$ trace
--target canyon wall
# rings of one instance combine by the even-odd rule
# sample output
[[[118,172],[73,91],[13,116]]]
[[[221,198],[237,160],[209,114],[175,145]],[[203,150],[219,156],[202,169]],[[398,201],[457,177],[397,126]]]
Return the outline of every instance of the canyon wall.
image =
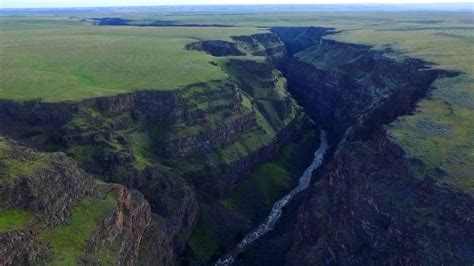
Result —
[[[258,166],[270,161],[279,166],[296,162],[281,160],[283,147],[300,139],[304,131],[315,126],[326,129],[333,148],[322,171],[315,172],[313,184],[303,195],[297,196],[298,210],[287,215],[274,233],[283,235],[275,246],[284,247],[272,261],[276,264],[303,265],[336,264],[375,264],[381,261],[391,264],[468,264],[474,260],[472,197],[447,185],[438,184],[429,176],[419,176],[413,169],[420,162],[409,157],[385,127],[399,116],[408,115],[415,110],[417,101],[428,95],[435,79],[457,73],[433,69],[425,62],[415,59],[391,59],[370,47],[333,41],[323,37],[336,32],[332,29],[310,27],[277,28],[268,33],[234,37],[229,41],[202,41],[189,44],[185,48],[203,51],[215,56],[235,56],[221,66],[230,76],[225,80],[194,84],[174,90],[134,92],[72,102],[50,103],[40,101],[20,102],[0,100],[0,133],[28,146],[24,147],[14,141],[1,139],[0,165],[16,178],[0,180],[0,211],[27,209],[28,222],[15,230],[0,231],[0,254],[6,264],[58,261],[64,263],[70,258],[58,250],[57,232],[67,231],[83,213],[97,214],[92,229],[72,256],[75,262],[91,263],[110,262],[116,264],[174,265],[180,258],[195,263],[208,263],[226,247],[216,246],[201,258],[190,246],[194,236],[213,229],[224,245],[230,245],[259,221],[252,213],[271,203],[252,188],[246,188],[254,202],[233,198],[233,193]],[[18,163],[33,167],[31,172],[18,172]],[[263,56],[261,61],[247,60],[244,55]],[[263,251],[257,257],[261,260],[268,258]],[[249,203],[244,208],[233,201]],[[247,256],[246,261],[259,262]],[[208,240],[200,237],[195,243]]]
[[[325,170],[315,176],[315,181],[307,192],[297,215],[297,222],[286,261],[288,265],[350,264],[378,264],[382,262],[389,264],[468,264],[474,260],[472,234],[469,229],[473,227],[473,199],[471,195],[444,184],[438,184],[429,176],[418,176],[413,167],[420,162],[409,157],[384,126],[388,124],[401,115],[408,115],[415,110],[417,101],[429,94],[433,80],[446,76],[452,76],[458,73],[431,69],[425,62],[415,59],[402,59],[397,61],[386,57],[382,51],[375,51],[369,47],[321,39],[306,47],[300,45],[303,41],[282,37],[290,47],[299,45],[299,49],[284,67],[290,90],[314,120],[324,125],[332,133],[335,146],[334,154],[330,157]],[[315,29],[308,29],[308,35],[314,35]],[[276,29],[281,34],[285,34],[286,30]]]
[[[111,252],[117,252],[122,263],[173,264],[186,248],[186,243],[196,224],[201,205],[226,196],[256,167],[276,157],[282,146],[300,137],[302,128],[311,124],[295,101],[288,94],[284,77],[271,64],[236,59],[223,66],[233,74],[226,80],[195,84],[174,90],[154,91],[140,91],[105,97],[56,103],[38,101],[20,102],[0,100],[0,130],[2,134],[44,152],[61,152],[65,157],[74,159],[80,168],[106,182],[118,183],[141,192],[149,203],[152,214],[145,212],[143,204],[129,199],[134,193],[119,193],[117,209],[112,215],[104,220],[104,227],[96,231],[84,250],[91,253],[98,253],[102,259],[110,259]],[[262,34],[252,37],[252,41],[240,36],[240,46],[244,44],[257,53],[281,54],[285,52],[283,43],[270,44],[276,41],[275,36]],[[136,233],[118,233],[128,228],[134,223]],[[96,258],[81,254],[81,261],[93,262]],[[59,208],[66,209],[70,206],[61,201],[53,201]],[[254,73],[245,71],[247,65],[264,71]],[[119,235],[124,242],[120,245],[116,240]],[[128,250],[132,254],[121,254],[122,250]],[[70,186],[75,185],[73,177]],[[69,224],[68,219],[61,224]]]
[[[78,167],[74,161],[63,153],[41,153],[2,137],[0,141],[0,164],[2,171],[2,178],[0,182],[0,202],[1,218],[10,224],[1,223],[0,230],[0,265],[12,265],[40,263],[66,263],[66,261],[82,261],[86,263],[99,263],[102,258],[98,252],[107,252],[111,257],[111,261],[119,265],[127,265],[135,263],[138,257],[138,250],[144,230],[149,225],[151,212],[148,203],[138,191],[129,190],[120,185],[97,183],[86,173]],[[104,207],[96,217],[87,217],[88,213],[97,214],[94,210],[98,206],[89,206],[91,202]],[[68,244],[58,245],[64,235],[71,233]]]

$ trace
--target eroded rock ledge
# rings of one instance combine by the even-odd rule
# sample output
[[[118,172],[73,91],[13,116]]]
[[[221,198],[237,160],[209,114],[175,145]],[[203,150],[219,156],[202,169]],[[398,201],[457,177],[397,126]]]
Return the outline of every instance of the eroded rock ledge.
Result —
[[[106,182],[119,183],[143,193],[153,212],[151,225],[146,228],[140,248],[140,263],[157,264],[172,264],[183,252],[188,238],[197,222],[200,206],[203,201],[214,201],[226,195],[257,166],[275,157],[283,145],[300,137],[302,128],[312,124],[286,90],[286,81],[275,67],[268,63],[239,60],[230,62],[225,66],[232,74],[228,80],[200,83],[170,91],[141,91],[78,101],[50,103],[40,101],[20,102],[5,100],[0,101],[0,130],[3,134],[43,151],[61,151],[76,160],[81,168]],[[121,203],[113,216],[105,222],[104,229],[96,233],[86,249],[106,257],[110,255],[102,252],[105,247],[113,247],[115,251],[127,248],[131,251],[139,245],[131,240],[128,246],[117,244],[114,239],[119,229],[129,227],[127,222],[122,223],[123,209],[128,203]],[[125,261],[137,262],[134,250],[132,255],[120,255]],[[136,215],[131,212],[130,217],[138,227],[144,220],[133,220],[142,212],[138,210]],[[94,261],[94,257],[82,256],[82,261]],[[260,71],[246,71],[246,64]]]
[[[435,183],[430,177],[419,177],[413,171],[414,160],[409,158],[383,127],[398,117],[413,112],[417,101],[427,95],[435,78],[457,73],[430,69],[426,62],[414,59],[396,61],[369,47],[323,39],[325,35],[335,32],[331,29],[308,27],[274,28],[271,33],[233,37],[232,41],[208,41],[189,44],[186,48],[205,51],[215,56],[240,55],[266,56],[266,63],[232,59],[225,67],[231,76],[229,80],[194,85],[174,91],[144,91],[86,100],[80,102],[46,103],[35,101],[24,103],[2,100],[0,104],[0,132],[31,146],[50,151],[64,151],[68,154],[55,153],[60,163],[22,179],[2,184],[2,210],[29,206],[49,218],[39,230],[27,225],[24,229],[1,234],[2,254],[11,254],[4,263],[29,262],[40,259],[50,260],[48,250],[37,244],[39,232],[43,229],[63,225],[67,221],[74,203],[88,195],[102,200],[112,194],[115,200],[111,212],[103,218],[84,249],[96,255],[80,254],[82,262],[96,262],[113,254],[122,264],[174,264],[186,248],[186,242],[196,224],[202,206],[216,213],[216,217],[239,217],[234,213],[228,214],[213,202],[228,194],[255,167],[273,158],[283,145],[297,138],[308,120],[293,98],[297,99],[317,125],[328,129],[334,149],[324,171],[317,174],[298,211],[296,226],[283,226],[284,242],[272,245],[273,251],[260,248],[260,259],[276,254],[288,254],[279,263],[292,265],[337,264],[369,264],[378,261],[399,264],[468,264],[474,260],[472,234],[469,229],[473,227],[472,196]],[[47,177],[59,184],[60,191],[49,194],[34,189],[47,189],[37,182],[39,177]],[[93,183],[87,173],[91,173],[108,182],[116,182],[141,191],[144,196],[120,186]],[[68,156],[73,157],[86,172],[80,170]],[[286,93],[286,80],[293,96]],[[242,147],[253,147],[242,154]]]
[[[0,265],[29,265],[35,263],[62,263],[78,261],[88,264],[98,264],[103,258],[100,254],[109,254],[111,263],[119,265],[129,265],[137,262],[139,246],[145,229],[151,221],[151,208],[140,192],[127,189],[120,185],[97,183],[86,173],[77,167],[75,162],[62,153],[41,153],[22,146],[16,142],[0,137],[0,165],[3,172],[0,182],[0,211],[2,211],[2,219],[7,219],[11,224],[2,224],[0,231]],[[65,234],[69,234],[68,243],[60,242]],[[89,223],[86,231],[81,223]]]
[[[472,206],[474,202],[472,196],[445,185],[436,183],[433,178],[415,173],[413,168],[418,162],[406,154],[402,147],[396,143],[384,127],[400,116],[409,114],[415,110],[417,101],[428,95],[434,80],[459,73],[432,69],[427,63],[417,59],[394,60],[386,57],[383,51],[376,51],[367,46],[350,44],[324,39],[303,46],[305,35],[314,35],[315,29],[299,30],[298,38],[288,29],[279,28],[274,30],[289,47],[293,47],[293,55],[282,68],[288,80],[290,90],[311,117],[332,132],[335,151],[331,157],[324,172],[315,177],[316,181],[307,192],[297,216],[297,224],[285,263],[289,265],[354,264],[392,263],[397,264],[468,264],[474,262],[474,238],[469,229],[474,226]]]
[[[289,89],[311,118],[329,131],[334,152],[326,161],[326,168],[314,175],[315,181],[305,194],[295,218],[289,214],[279,224],[276,231],[260,240],[237,258],[236,265],[261,264],[271,261],[275,265],[380,264],[471,264],[474,260],[474,238],[469,228],[473,227],[473,196],[445,185],[436,183],[430,176],[421,176],[414,170],[420,162],[408,156],[385,127],[400,116],[408,115],[415,110],[417,102],[428,95],[435,80],[447,76],[455,76],[456,72],[432,69],[430,64],[418,59],[402,59],[397,61],[386,56],[384,51],[375,50],[368,46],[337,42],[323,37],[334,32],[330,29],[305,27],[287,28],[281,27],[272,29],[286,46],[288,56],[275,61],[288,80]]]

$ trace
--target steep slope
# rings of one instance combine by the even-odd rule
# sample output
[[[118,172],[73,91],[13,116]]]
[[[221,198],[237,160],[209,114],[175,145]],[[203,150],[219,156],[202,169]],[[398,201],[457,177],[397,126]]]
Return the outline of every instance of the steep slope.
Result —
[[[418,176],[415,170],[418,162],[407,156],[402,146],[396,143],[384,126],[390,123],[399,116],[408,114],[414,110],[417,101],[428,94],[434,80],[440,77],[457,74],[444,71],[432,70],[422,61],[410,59],[400,62],[385,57],[382,52],[372,50],[368,47],[321,39],[306,47],[301,47],[289,61],[284,70],[289,81],[290,89],[314,120],[323,123],[333,134],[333,141],[337,146],[325,171],[308,191],[298,213],[298,220],[289,254],[285,262],[290,265],[339,264],[370,264],[382,261],[397,264],[415,263],[456,264],[468,264],[474,261],[472,234],[469,229],[473,227],[472,219],[474,202],[471,194],[465,193],[447,185],[438,183],[430,176]],[[288,30],[275,29],[283,36]],[[282,37],[292,45],[293,39]]]
[[[140,249],[140,262],[150,264],[173,264],[186,248],[187,241],[200,217],[203,206],[217,206],[222,198],[228,197],[236,186],[262,164],[278,157],[283,146],[299,139],[303,134],[303,129],[311,131],[312,124],[286,90],[286,80],[272,64],[259,60],[242,59],[222,60],[222,68],[231,75],[228,79],[190,85],[173,91],[141,91],[91,99],[51,103],[38,100],[23,102],[0,100],[0,131],[5,135],[44,151],[60,151],[75,159],[81,168],[107,182],[119,183],[142,192],[149,203],[153,213],[151,224],[146,230]],[[251,37],[257,41],[245,44],[256,51],[264,46],[273,55],[280,57],[285,54],[284,46],[272,35]],[[282,193],[290,184],[285,173],[284,184],[278,193]],[[266,208],[276,197],[272,194],[271,199],[264,198]],[[313,143],[316,136],[312,135],[304,143]],[[228,215],[231,211],[221,208],[222,215]]]
[[[42,263],[62,264],[93,263],[106,263],[122,265],[134,264],[137,260],[140,242],[145,228],[150,222],[150,207],[141,194],[118,185],[98,183],[77,167],[75,162],[62,153],[39,153],[2,137],[0,141],[0,164],[2,172],[0,187],[0,264],[7,265]]]
[[[186,49],[204,51],[209,54],[220,57],[225,56],[242,56],[246,55],[257,56],[264,56],[268,58],[276,59],[284,57],[287,55],[287,49],[278,36],[272,33],[262,33],[260,34],[233,36],[231,41],[211,40],[194,42],[186,45]]]
[[[178,263],[209,264],[262,221],[275,201],[293,186],[316,146],[315,124],[326,129],[333,148],[324,168],[313,176],[315,181],[304,195],[298,195],[289,208],[300,208],[287,213],[269,236],[256,242],[257,248],[237,258],[237,264],[261,264],[269,261],[273,264],[308,265],[321,264],[374,264],[381,261],[396,264],[472,264],[474,257],[472,195],[440,182],[432,176],[421,176],[417,169],[421,162],[407,156],[403,147],[392,138],[387,126],[398,118],[414,111],[418,100],[429,95],[433,82],[442,76],[453,76],[458,73],[431,69],[428,63],[415,59],[396,61],[369,47],[324,39],[325,35],[335,33],[333,29],[306,27],[287,28],[279,27],[269,33],[232,37],[230,41],[201,41],[189,44],[184,48],[203,51],[219,58],[220,66],[230,76],[226,79],[194,84],[171,91],[140,91],[77,101],[47,103],[37,100],[26,102],[0,100],[0,133],[24,144],[49,153],[40,153],[3,138],[0,147],[0,170],[5,169],[0,190],[0,217],[3,264],[40,262],[169,265]],[[121,183],[117,185],[93,181],[90,174],[106,182]],[[71,233],[80,230],[80,239]]]

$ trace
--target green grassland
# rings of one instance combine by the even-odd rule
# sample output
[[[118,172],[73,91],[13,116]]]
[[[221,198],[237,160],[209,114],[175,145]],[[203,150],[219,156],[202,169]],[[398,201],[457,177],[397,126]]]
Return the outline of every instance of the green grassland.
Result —
[[[390,55],[399,59],[410,56],[424,59],[434,63],[436,68],[458,70],[464,72],[461,76],[438,80],[434,85],[437,89],[433,91],[431,96],[421,102],[414,115],[403,117],[387,127],[392,136],[404,147],[409,154],[423,162],[421,169],[416,169],[417,176],[421,178],[428,176],[436,178],[440,182],[445,182],[467,192],[474,192],[474,89],[473,85],[474,73],[474,22],[471,17],[467,18],[462,14],[441,15],[436,23],[424,23],[422,17],[405,22],[398,22],[393,18],[388,17],[386,21],[368,28],[348,30],[334,37],[340,40],[373,45],[376,49],[391,46],[395,51]]]
[[[0,233],[21,229],[26,227],[31,218],[31,212],[25,211],[27,210],[15,209],[10,209],[8,210],[4,210],[0,212]]]
[[[249,34],[259,32],[254,28],[215,28],[101,27],[62,18],[50,17],[0,18],[0,67],[2,75],[0,77],[0,98],[23,100],[40,98],[46,101],[72,100],[114,94],[136,90],[169,90],[194,83],[226,78],[226,74],[219,67],[209,64],[216,60],[205,53],[185,50],[185,44],[198,40],[213,39],[227,39],[233,35]]]
[[[277,200],[282,191],[289,189],[292,184],[291,179],[287,171],[281,164],[273,163],[266,163],[257,168],[249,177],[242,182],[229,198],[221,201],[221,204],[227,208],[235,208],[243,192],[246,188],[256,189],[264,195],[265,203],[269,205],[273,202]]]
[[[377,49],[392,48],[387,55],[399,61],[411,56],[433,62],[435,68],[455,70],[463,72],[462,76],[441,79],[434,84],[436,88],[429,97],[421,101],[414,115],[402,117],[387,127],[394,140],[401,144],[409,154],[422,162],[420,169],[415,169],[416,176],[422,178],[426,176],[434,177],[440,182],[445,182],[467,192],[474,192],[474,50],[474,20],[472,13],[462,12],[310,12],[287,13],[255,14],[250,13],[241,15],[229,14],[210,16],[189,15],[183,16],[170,16],[166,19],[186,23],[218,23],[245,26],[257,25],[264,26],[322,26],[335,28],[339,33],[326,37],[340,41],[370,45]]]
[[[341,33],[331,37],[337,40],[371,45],[378,49],[389,47],[395,50],[388,55],[398,60],[408,57],[414,57],[423,59],[433,63],[435,68],[457,70],[464,73],[457,77],[440,79],[434,84],[436,88],[428,98],[420,102],[417,111],[414,115],[402,117],[387,127],[394,139],[402,145],[409,154],[424,163],[416,171],[416,176],[421,178],[428,176],[435,178],[440,182],[447,183],[465,191],[474,192],[474,88],[473,84],[474,74],[474,20],[465,14],[433,15],[429,16],[424,14],[403,18],[389,16],[378,23],[374,23],[369,27],[359,27],[345,30]]]
[[[51,164],[54,159],[53,154],[40,154],[32,152],[32,151],[22,147],[13,147],[7,140],[0,136],[0,184],[4,182],[8,182],[14,179],[31,174],[39,170],[47,167]]]
[[[201,214],[197,223],[193,231],[193,232],[188,240],[188,244],[194,252],[196,256],[206,261],[210,259],[213,254],[218,251],[219,247],[214,233],[208,225],[208,221],[206,221],[207,215]]]
[[[226,74],[220,67],[208,63],[219,60],[203,53],[183,50],[184,45],[194,40],[211,39],[228,39],[231,35],[248,34],[263,31],[256,26],[315,26],[334,27],[340,33],[327,37],[337,40],[371,45],[376,49],[393,48],[389,56],[401,60],[407,57],[417,57],[433,62],[437,68],[458,70],[464,72],[462,76],[440,80],[434,84],[437,88],[430,97],[422,101],[414,115],[401,118],[387,127],[395,140],[404,146],[408,153],[423,162],[423,168],[417,170],[421,177],[429,175],[467,191],[473,192],[474,154],[473,132],[474,124],[474,89],[472,83],[474,76],[474,19],[471,13],[465,12],[282,12],[271,13],[239,12],[215,13],[191,13],[128,12],[105,14],[79,14],[73,19],[63,16],[0,17],[0,98],[10,98],[20,100],[39,98],[49,101],[69,100],[143,89],[172,89],[200,81],[206,81],[225,78]],[[238,26],[231,28],[149,27],[100,27],[81,22],[77,18],[89,18],[109,16],[136,19],[142,22],[158,20],[177,23],[224,24]]]
[[[102,197],[87,196],[83,198],[74,205],[71,211],[72,215],[69,224],[52,229],[45,230],[40,236],[40,240],[46,243],[49,243],[53,258],[51,265],[76,265],[79,257],[85,249],[87,243],[95,231],[98,225],[100,225],[104,219],[114,211],[117,203],[113,191]]]
[[[317,143],[317,135],[315,129],[306,129],[302,137],[297,141],[289,143],[282,148],[278,159],[264,164],[258,167],[246,178],[241,182],[238,185],[229,196],[216,203],[228,213],[236,212],[243,213],[253,222],[260,221],[271,210],[273,203],[290,190],[304,170],[313,158],[313,151]],[[245,230],[243,230],[228,234],[226,237],[221,236],[212,225],[215,218],[204,210],[201,214],[196,226],[188,241],[188,245],[196,256],[204,261],[208,260],[217,252],[225,247],[225,238],[231,236],[235,233],[236,237]]]
[[[326,37],[340,41],[370,45],[377,49],[392,48],[387,55],[399,61],[411,56],[433,62],[435,68],[456,70],[464,73],[458,77],[441,79],[434,84],[436,88],[429,97],[421,102],[415,114],[401,118],[387,127],[392,137],[403,146],[409,154],[423,163],[420,169],[415,169],[418,177],[422,178],[426,176],[435,177],[441,182],[445,182],[465,191],[474,192],[474,49],[474,20],[472,13],[462,12],[293,12],[282,12],[278,13],[270,13],[223,14],[206,16],[194,14],[167,16],[166,19],[182,23],[208,23],[229,24],[247,27],[256,25],[263,26],[319,26],[335,28],[339,33]]]

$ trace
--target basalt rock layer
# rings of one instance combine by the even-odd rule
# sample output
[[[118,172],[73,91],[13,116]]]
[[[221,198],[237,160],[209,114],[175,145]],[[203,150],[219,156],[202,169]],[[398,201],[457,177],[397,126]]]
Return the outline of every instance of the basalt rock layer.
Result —
[[[186,49],[204,51],[209,54],[220,57],[223,56],[241,56],[245,55],[264,56],[270,59],[274,59],[281,58],[287,55],[287,49],[279,37],[279,36],[273,33],[262,33],[248,36],[233,36],[231,41],[223,41],[213,40],[194,42],[186,45]]]
[[[369,47],[333,41],[323,37],[336,32],[332,29],[308,27],[287,28],[279,27],[268,33],[233,37],[228,41],[204,41],[188,44],[185,49],[202,50],[214,56],[234,56],[221,66],[230,75],[227,80],[200,83],[169,91],[140,91],[73,102],[56,103],[0,101],[0,133],[31,147],[27,148],[9,140],[0,142],[0,169],[6,169],[0,188],[0,211],[28,221],[0,232],[2,264],[57,262],[67,263],[71,258],[62,249],[61,234],[77,226],[76,221],[94,222],[85,240],[80,240],[79,250],[74,250],[73,261],[89,264],[106,263],[132,265],[173,265],[179,261],[200,264],[210,263],[262,219],[263,215],[254,213],[271,208],[271,204],[291,186],[301,167],[288,174],[295,164],[306,161],[307,147],[314,148],[314,135],[301,143],[296,143],[314,124],[327,130],[333,149],[323,169],[315,173],[314,182],[297,203],[302,202],[297,212],[287,213],[270,237],[277,240],[278,256],[272,257],[272,264],[306,265],[332,264],[471,264],[474,260],[472,196],[435,182],[428,176],[417,176],[413,169],[419,162],[408,156],[385,127],[398,117],[414,111],[417,101],[428,95],[434,79],[457,73],[431,69],[426,62],[414,59],[396,61]],[[271,161],[264,169],[283,176],[273,182],[282,187],[275,191],[262,183],[256,167]],[[262,263],[275,252],[262,247],[255,258],[248,254],[241,263]],[[250,60],[243,55],[263,56],[263,62]],[[116,185],[94,181],[91,175],[107,182],[120,183]],[[93,218],[81,220],[81,212]],[[254,245],[267,243],[264,237]],[[17,166],[28,166],[26,173]]]
[[[10,224],[2,224],[0,230],[0,265],[29,265],[35,263],[64,263],[68,261],[75,263],[84,262],[99,263],[102,258],[97,252],[107,252],[112,257],[111,261],[119,265],[133,264],[138,259],[138,250],[144,229],[149,225],[151,212],[148,203],[139,192],[127,189],[120,185],[106,184],[97,184],[89,175],[79,168],[73,160],[61,152],[49,154],[37,152],[8,139],[0,138],[0,147],[2,171],[0,208],[2,219]],[[73,235],[80,232],[81,228],[77,221],[84,214],[77,211],[79,207],[90,201],[102,204],[102,197],[108,197],[107,209],[92,222],[93,217],[84,217],[82,222],[89,223],[91,235],[84,232],[81,236]],[[73,233],[68,241],[75,242],[77,237],[82,238],[77,246],[59,246],[54,243],[61,240],[61,235],[69,231]]]
[[[25,144],[43,151],[54,152],[59,151],[76,160],[79,167],[106,182],[118,183],[141,192],[149,203],[153,216],[145,212],[141,203],[129,202],[127,196],[119,196],[120,201],[113,215],[104,220],[104,227],[96,232],[87,245],[87,252],[96,253],[103,259],[109,259],[112,253],[119,254],[124,263],[173,264],[186,248],[186,243],[197,222],[201,201],[214,201],[227,195],[256,167],[276,156],[282,146],[300,137],[302,128],[308,126],[310,122],[286,90],[286,81],[279,71],[270,63],[241,60],[234,60],[224,66],[233,75],[227,80],[193,84],[176,90],[160,91],[140,91],[105,97],[56,103],[38,101],[22,102],[0,100],[0,132]],[[269,36],[255,36],[255,42],[246,44],[256,51],[265,46],[269,54],[284,53],[283,46],[275,47],[263,43],[267,38],[270,43],[278,40],[273,35]],[[132,225],[123,217],[128,217],[135,226],[134,233],[118,233]],[[254,73],[242,73],[246,65],[265,71]],[[81,254],[81,260],[93,263],[97,258]],[[58,208],[66,208],[61,201],[54,201]],[[127,211],[127,205],[137,209],[136,213]],[[131,254],[122,254],[122,250],[128,250]],[[140,245],[136,238],[144,239]],[[151,218],[150,226],[145,226]],[[117,239],[125,241],[121,245]]]
[[[376,51],[366,46],[350,44],[319,38],[307,41],[315,33],[316,29],[307,29],[308,35],[301,28],[298,37],[292,39],[291,29],[274,29],[294,52],[284,67],[290,90],[314,120],[326,126],[331,133],[335,147],[324,171],[316,176],[317,181],[309,188],[298,212],[297,223],[285,263],[289,265],[346,264],[471,264],[474,260],[474,238],[469,229],[473,227],[473,199],[471,195],[434,181],[430,176],[419,176],[413,169],[419,162],[409,157],[385,127],[399,116],[414,112],[417,101],[429,94],[433,80],[458,73],[431,69],[425,62],[415,59],[397,61],[387,58],[382,51]]]

